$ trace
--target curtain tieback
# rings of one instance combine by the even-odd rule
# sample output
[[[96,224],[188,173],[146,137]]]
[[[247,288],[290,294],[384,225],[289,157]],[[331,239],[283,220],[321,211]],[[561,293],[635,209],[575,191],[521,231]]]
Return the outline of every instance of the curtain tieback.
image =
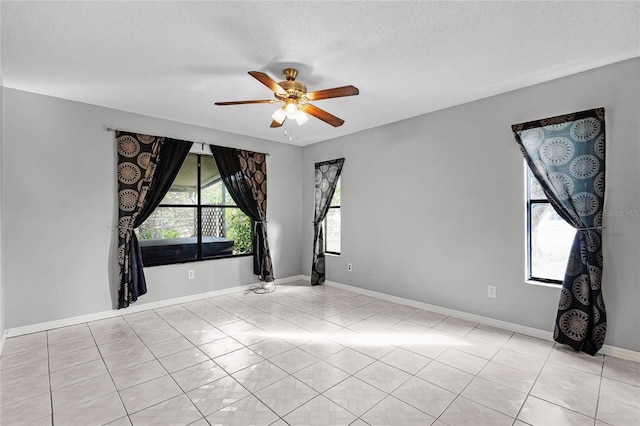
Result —
[[[574,228],[578,231],[585,230],[599,230],[607,228],[608,227],[585,227],[583,228]]]

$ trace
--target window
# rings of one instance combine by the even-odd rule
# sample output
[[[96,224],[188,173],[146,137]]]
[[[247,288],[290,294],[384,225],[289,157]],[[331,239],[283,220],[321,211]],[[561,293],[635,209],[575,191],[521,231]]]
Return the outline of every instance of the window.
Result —
[[[186,262],[214,258],[253,254],[253,223],[235,204],[222,181],[213,157],[191,153],[186,158],[170,189],[158,207],[144,223],[136,229],[141,248],[143,261],[146,266]]]
[[[527,215],[527,280],[556,284],[562,284],[571,246],[575,235],[575,229],[564,221],[555,211],[549,202],[542,188],[525,162],[526,183]]]
[[[340,187],[341,178],[338,178],[335,191],[327,214],[324,221],[325,249],[325,253],[339,255],[341,250],[341,185]]]

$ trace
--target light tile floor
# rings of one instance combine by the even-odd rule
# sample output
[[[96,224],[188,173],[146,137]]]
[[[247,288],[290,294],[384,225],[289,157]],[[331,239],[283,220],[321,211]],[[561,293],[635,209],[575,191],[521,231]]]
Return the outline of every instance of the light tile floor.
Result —
[[[542,340],[326,286],[311,287],[299,282],[279,286],[274,293],[260,295],[239,293],[132,314],[122,311],[122,316],[7,339],[0,361],[0,423],[4,425],[261,425],[544,425],[640,425],[640,364],[606,356],[591,357]]]

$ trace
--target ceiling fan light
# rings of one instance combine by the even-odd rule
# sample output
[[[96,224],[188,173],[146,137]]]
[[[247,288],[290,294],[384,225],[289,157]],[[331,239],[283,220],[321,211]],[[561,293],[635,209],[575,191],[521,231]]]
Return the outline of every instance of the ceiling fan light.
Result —
[[[286,115],[287,113],[288,118],[294,118],[294,117],[298,110],[299,110],[297,105],[293,102],[288,102],[285,107]]]
[[[287,114],[283,108],[280,108],[274,112],[272,116],[273,120],[280,124],[282,124],[287,116]]]
[[[294,117],[296,121],[299,126],[307,122],[308,120],[308,115],[301,110],[298,110]]]

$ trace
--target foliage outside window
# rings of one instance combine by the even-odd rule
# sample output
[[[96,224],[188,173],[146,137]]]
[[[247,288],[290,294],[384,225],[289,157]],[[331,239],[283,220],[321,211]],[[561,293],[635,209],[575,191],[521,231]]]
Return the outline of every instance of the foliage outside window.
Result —
[[[557,214],[551,205],[538,181],[525,163],[526,176],[527,226],[527,280],[556,284],[562,284],[571,246],[575,235],[575,229]]]
[[[189,153],[170,189],[158,207],[152,214],[136,231],[139,239],[145,266],[176,263],[240,255],[249,255],[253,253],[253,225],[251,219],[238,208],[222,182],[213,157]]]
[[[340,178],[338,178],[335,191],[327,214],[324,221],[325,249],[325,253],[340,255],[341,249],[341,191]]]

